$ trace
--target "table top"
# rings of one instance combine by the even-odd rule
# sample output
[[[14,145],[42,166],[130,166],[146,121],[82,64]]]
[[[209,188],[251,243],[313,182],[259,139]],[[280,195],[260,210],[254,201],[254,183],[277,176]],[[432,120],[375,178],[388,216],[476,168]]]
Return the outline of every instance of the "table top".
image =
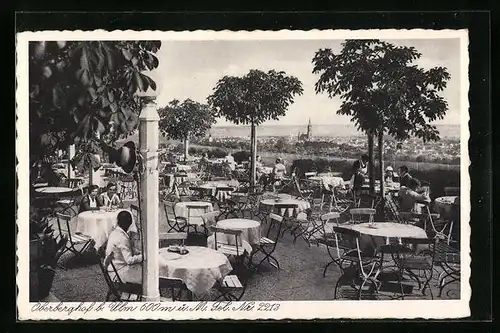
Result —
[[[255,228],[260,227],[260,222],[253,220],[247,219],[236,218],[232,219],[229,219],[221,220],[217,222],[217,227],[229,229],[240,229]]]
[[[203,184],[199,185],[199,187],[203,188],[207,188],[226,187],[234,187],[238,185],[238,184],[236,181],[226,180],[223,181],[209,181]]]
[[[374,222],[371,227],[369,223],[352,224],[344,225],[341,226],[358,232],[362,234],[374,236],[396,238],[413,238],[424,239],[428,238],[426,233],[424,229],[408,224],[404,224],[389,222]]]
[[[175,205],[178,206],[187,206],[187,205],[191,206],[204,207],[211,206],[212,204],[213,203],[202,201],[186,201],[182,202],[179,202]]]
[[[34,189],[37,193],[54,194],[67,193],[72,192],[75,190],[73,188],[65,187],[43,187],[39,188]]]
[[[454,204],[456,199],[459,197],[457,196],[445,196],[443,197],[439,197],[434,200],[436,202],[444,204]]]
[[[116,217],[119,212],[127,209],[115,209],[117,210],[107,211],[103,210],[85,211],[78,214],[78,217],[84,219],[89,219],[94,218],[107,216],[110,217]]]
[[[301,205],[305,203],[309,203],[307,201],[298,199],[291,199],[283,198],[279,201],[274,200],[276,199],[267,199],[261,200],[261,203],[265,205],[274,205],[278,204],[291,205]]]
[[[190,246],[185,246],[189,253],[185,255],[171,256],[167,248],[161,248],[159,251],[159,259],[160,265],[171,266],[176,268],[191,269],[205,269],[216,268],[229,263],[227,257],[222,253],[206,247]]]

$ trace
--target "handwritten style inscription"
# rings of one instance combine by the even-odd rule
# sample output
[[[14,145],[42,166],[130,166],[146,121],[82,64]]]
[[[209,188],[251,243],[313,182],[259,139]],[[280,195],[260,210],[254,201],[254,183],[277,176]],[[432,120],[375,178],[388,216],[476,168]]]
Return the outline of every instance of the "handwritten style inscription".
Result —
[[[69,315],[76,313],[86,314],[90,312],[99,312],[108,311],[117,313],[150,312],[195,312],[199,311],[204,312],[229,312],[233,311],[244,312],[259,312],[278,311],[280,307],[280,303],[268,302],[262,302],[248,301],[235,303],[230,301],[209,303],[204,301],[195,303],[161,303],[157,302],[135,303],[127,302],[105,303],[106,302],[99,303],[95,302],[87,303],[82,302],[77,305],[66,305],[62,302],[56,304],[52,303],[37,303],[31,308],[32,312],[42,312],[65,313]]]

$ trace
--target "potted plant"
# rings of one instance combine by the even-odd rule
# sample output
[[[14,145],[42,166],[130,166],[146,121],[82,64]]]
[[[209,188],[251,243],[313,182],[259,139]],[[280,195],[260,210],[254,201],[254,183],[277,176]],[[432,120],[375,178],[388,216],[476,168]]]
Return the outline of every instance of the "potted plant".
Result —
[[[50,292],[55,274],[58,260],[64,250],[67,240],[67,236],[61,237],[58,241],[54,234],[52,227],[48,222],[47,217],[41,217],[39,214],[35,213],[30,215],[30,301],[39,301],[47,297]]]

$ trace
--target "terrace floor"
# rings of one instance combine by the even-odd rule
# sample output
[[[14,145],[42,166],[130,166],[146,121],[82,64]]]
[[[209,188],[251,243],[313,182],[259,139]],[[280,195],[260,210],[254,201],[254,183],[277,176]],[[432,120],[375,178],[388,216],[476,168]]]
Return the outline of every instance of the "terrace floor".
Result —
[[[300,239],[294,244],[290,234],[285,234],[278,244],[275,255],[281,265],[280,270],[270,267],[253,274],[249,278],[247,288],[242,300],[266,301],[315,300],[333,300],[335,284],[340,275],[340,271],[337,266],[331,265],[326,276],[323,278],[323,268],[330,259],[325,247],[313,245],[310,247],[304,240]],[[67,253],[60,259],[66,267],[66,271],[58,268],[51,293],[62,302],[79,302],[104,301],[108,289],[97,262],[97,258],[90,257],[78,263],[71,253]],[[446,287],[440,299],[458,299],[460,295],[460,283],[454,283]],[[189,236],[187,245],[207,245],[204,238]],[[162,207],[160,212],[160,231],[166,231],[166,221]],[[433,280],[430,285],[435,299],[437,299],[438,289],[435,284],[437,280]],[[430,299],[429,292],[426,298]]]

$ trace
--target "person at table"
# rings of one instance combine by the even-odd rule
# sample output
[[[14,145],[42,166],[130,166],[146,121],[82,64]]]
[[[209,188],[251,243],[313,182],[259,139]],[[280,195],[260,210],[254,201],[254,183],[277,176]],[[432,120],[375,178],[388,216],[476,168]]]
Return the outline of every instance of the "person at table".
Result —
[[[142,279],[142,266],[143,256],[133,245],[128,232],[130,227],[132,224],[132,214],[128,211],[121,211],[117,217],[117,227],[110,233],[106,247],[106,256],[113,255],[112,262],[116,269],[120,278],[123,282],[136,283],[141,283]]]
[[[273,187],[273,191],[275,190],[275,186],[285,179],[286,172],[286,168],[281,158],[277,158],[276,161],[275,165],[273,168],[272,173],[273,183],[272,181]]]
[[[368,176],[368,167],[369,159],[368,155],[365,154],[361,156],[360,160],[355,161],[353,164],[353,165],[352,169],[355,170],[359,169],[359,172],[362,173],[365,178]]]
[[[83,197],[80,204],[79,211],[80,213],[86,211],[99,210],[102,205],[103,207],[103,203],[101,199],[98,194],[99,194],[99,187],[96,185],[91,185],[88,190],[88,194]]]
[[[229,166],[230,170],[233,171],[236,169],[236,164],[234,158],[231,153],[228,153],[226,156],[225,161]]]
[[[407,166],[402,166],[399,168],[399,172],[400,178],[399,176],[400,186],[403,187],[408,187],[410,180],[412,177],[409,172],[409,170]]]
[[[354,163],[353,165],[353,169],[352,171],[353,175],[350,181],[350,186],[352,189],[354,194],[357,196],[359,195],[365,182],[365,176],[359,163]]]
[[[256,157],[256,174],[257,180],[259,180],[264,172],[263,171],[263,165],[261,157],[259,155],[257,156]]]
[[[390,184],[394,182],[395,180],[394,171],[392,167],[393,166],[387,166],[386,170],[385,168],[384,180],[388,183]]]
[[[420,182],[415,178],[411,178],[408,182],[407,186],[403,187],[399,190],[400,206],[400,211],[405,212],[411,212],[419,214],[422,212],[422,202],[430,202],[430,198],[424,193],[422,194],[417,191],[420,186]]]
[[[101,195],[101,198],[103,206],[112,207],[117,207],[121,208],[123,207],[123,203],[120,197],[117,192],[117,186],[115,183],[111,182],[109,183],[108,183],[106,192]]]

